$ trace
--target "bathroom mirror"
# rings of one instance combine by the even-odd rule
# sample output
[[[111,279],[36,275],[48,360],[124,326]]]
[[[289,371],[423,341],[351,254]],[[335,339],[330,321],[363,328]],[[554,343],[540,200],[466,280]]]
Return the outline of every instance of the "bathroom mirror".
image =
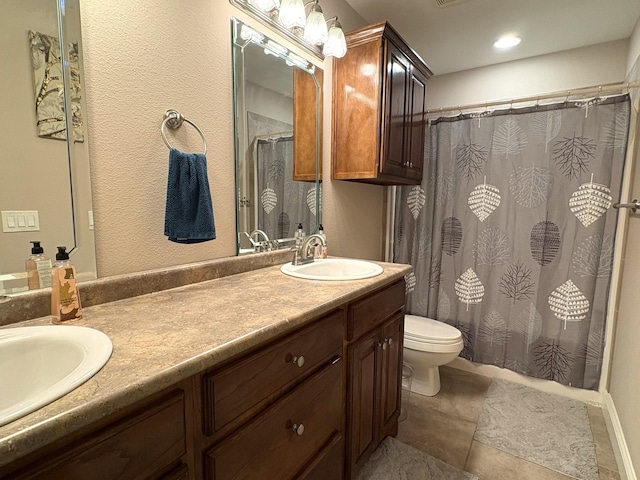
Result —
[[[56,246],[66,246],[76,267],[79,281],[96,278],[95,253],[92,225],[92,212],[80,21],[79,0],[4,0],[0,6],[0,63],[2,67],[0,90],[4,114],[0,118],[0,137],[2,144],[0,187],[0,210],[2,214],[2,229],[0,233],[0,294],[13,294],[28,290],[25,271],[25,261],[32,251],[30,241],[39,240],[48,258],[55,258]]]
[[[295,242],[294,235],[299,223],[307,234],[316,232],[321,221],[321,161],[322,89],[323,71],[263,33],[237,20],[232,19],[234,90],[238,254],[243,254],[288,247]]]

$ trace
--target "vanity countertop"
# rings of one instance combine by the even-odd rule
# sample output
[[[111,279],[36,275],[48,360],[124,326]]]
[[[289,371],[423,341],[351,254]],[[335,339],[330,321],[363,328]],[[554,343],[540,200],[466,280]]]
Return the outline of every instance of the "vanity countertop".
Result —
[[[96,328],[107,334],[113,342],[113,354],[103,369],[81,386],[53,403],[0,428],[0,467],[121,409],[297,327],[341,305],[402,277],[411,271],[411,267],[403,264],[380,263],[385,269],[380,276],[354,281],[320,281],[302,280],[285,275],[275,266],[85,308],[82,319],[66,323]],[[50,324],[50,317],[45,317],[15,324],[10,327]]]

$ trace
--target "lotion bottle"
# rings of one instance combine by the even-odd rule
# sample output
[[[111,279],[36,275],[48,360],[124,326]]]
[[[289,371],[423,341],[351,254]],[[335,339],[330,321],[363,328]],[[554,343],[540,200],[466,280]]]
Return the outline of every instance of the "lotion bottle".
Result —
[[[51,261],[44,253],[44,249],[40,245],[41,241],[31,241],[32,246],[31,250],[31,254],[25,262],[25,269],[27,273],[28,286],[30,290],[42,288],[51,286],[51,270],[52,266]]]
[[[66,251],[66,247],[59,246],[52,272],[52,284],[51,309],[54,323],[58,323],[70,320],[82,318],[82,312],[79,293],[77,288],[75,267],[69,262],[69,255]]]

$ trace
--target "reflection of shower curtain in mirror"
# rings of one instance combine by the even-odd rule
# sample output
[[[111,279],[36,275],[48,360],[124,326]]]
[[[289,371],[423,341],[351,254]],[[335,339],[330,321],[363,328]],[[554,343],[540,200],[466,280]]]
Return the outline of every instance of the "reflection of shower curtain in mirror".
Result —
[[[271,239],[292,238],[298,223],[302,223],[305,232],[310,232],[310,227],[315,225],[315,213],[310,210],[307,200],[310,189],[315,193],[315,183],[295,181],[292,179],[293,165],[293,137],[283,137],[278,139],[258,140],[254,143],[254,151],[257,168],[258,196],[258,224],[257,228],[263,230]]]

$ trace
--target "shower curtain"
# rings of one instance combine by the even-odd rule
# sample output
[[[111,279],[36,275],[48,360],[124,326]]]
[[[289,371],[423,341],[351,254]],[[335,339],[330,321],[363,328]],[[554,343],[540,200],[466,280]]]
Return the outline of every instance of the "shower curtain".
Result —
[[[277,139],[259,140],[255,141],[259,209],[258,207],[258,228],[262,230],[272,239],[292,238],[298,224],[302,223],[304,231],[309,233],[315,225],[315,183],[296,181],[292,180],[293,170],[293,137],[282,137]]]
[[[461,356],[473,361],[495,365],[524,374],[580,388],[597,389],[600,376],[617,211],[611,205],[619,200],[629,124],[629,98],[624,96],[437,119],[430,123],[425,150],[425,171],[421,185],[396,189],[394,261],[412,264],[414,272],[407,277],[407,312],[448,322],[462,331],[464,346]]]

